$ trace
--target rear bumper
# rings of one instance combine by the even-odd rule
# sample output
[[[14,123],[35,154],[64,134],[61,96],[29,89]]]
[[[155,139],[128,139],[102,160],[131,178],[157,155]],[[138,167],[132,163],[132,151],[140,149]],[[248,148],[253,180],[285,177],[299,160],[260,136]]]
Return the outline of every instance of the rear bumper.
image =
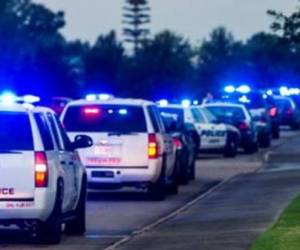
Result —
[[[136,167],[132,166],[122,167],[117,166],[113,167],[114,166],[106,167],[95,167],[87,166],[86,169],[87,169],[88,183],[90,188],[97,188],[108,187],[117,188],[125,186],[141,186],[148,185],[157,181],[160,175],[162,167],[162,160],[157,160],[152,162],[147,166],[142,166]],[[107,173],[105,172],[109,173],[109,176],[103,177],[102,173]]]
[[[52,193],[49,189],[41,189],[36,191],[33,201],[21,201],[23,200],[17,201],[0,201],[0,225],[4,225],[9,223],[12,224],[20,224],[26,221],[46,221],[52,212],[54,207],[56,192]]]

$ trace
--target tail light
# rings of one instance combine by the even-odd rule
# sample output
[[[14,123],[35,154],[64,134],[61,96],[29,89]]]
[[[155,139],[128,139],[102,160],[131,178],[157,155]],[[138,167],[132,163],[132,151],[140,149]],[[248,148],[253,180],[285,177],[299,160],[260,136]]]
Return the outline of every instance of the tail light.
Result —
[[[241,122],[238,127],[240,130],[245,130],[249,129],[249,125],[245,122]]]
[[[151,159],[157,159],[160,155],[160,146],[156,136],[156,134],[149,134],[148,137],[148,158]]]
[[[182,144],[179,138],[173,138],[173,144],[175,145],[176,149],[182,149]]]
[[[293,109],[292,108],[288,108],[286,111],[287,116],[288,115],[292,115],[293,113]]]
[[[47,159],[45,152],[35,152],[35,187],[39,188],[43,188],[48,186],[48,173],[49,175]]]
[[[277,111],[278,111],[276,107],[274,107],[269,110],[269,114],[272,118],[273,117],[277,116]]]

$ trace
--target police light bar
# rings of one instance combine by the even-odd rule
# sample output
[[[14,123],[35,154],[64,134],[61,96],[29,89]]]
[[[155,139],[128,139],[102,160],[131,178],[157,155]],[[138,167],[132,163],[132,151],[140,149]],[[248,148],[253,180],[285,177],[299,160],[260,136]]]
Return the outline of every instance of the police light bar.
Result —
[[[0,102],[3,104],[7,105],[11,105],[17,103],[33,104],[36,103],[40,101],[40,97],[32,95],[18,96],[11,92],[3,92],[0,96]]]
[[[97,100],[106,101],[114,98],[114,96],[109,94],[88,94],[85,99],[88,101],[95,101]]]

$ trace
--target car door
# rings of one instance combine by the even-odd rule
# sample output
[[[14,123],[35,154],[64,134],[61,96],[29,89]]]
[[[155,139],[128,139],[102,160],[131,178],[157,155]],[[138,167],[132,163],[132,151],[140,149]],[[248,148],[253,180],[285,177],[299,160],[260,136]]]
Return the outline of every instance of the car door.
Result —
[[[169,176],[172,174],[176,159],[176,154],[175,147],[174,147],[172,135],[165,132],[165,129],[160,115],[159,112],[155,106],[150,106],[149,108],[149,112],[150,116],[153,121],[154,127],[157,132],[155,133],[160,133],[163,137],[165,149],[166,165],[166,175]]]
[[[61,124],[55,116],[51,113],[47,113],[47,116],[58,148],[58,152],[59,163],[63,174],[65,190],[64,205],[64,211],[70,211],[74,206],[78,192],[78,186],[76,180],[76,169],[75,164],[73,160],[73,151],[71,147],[71,144]]]

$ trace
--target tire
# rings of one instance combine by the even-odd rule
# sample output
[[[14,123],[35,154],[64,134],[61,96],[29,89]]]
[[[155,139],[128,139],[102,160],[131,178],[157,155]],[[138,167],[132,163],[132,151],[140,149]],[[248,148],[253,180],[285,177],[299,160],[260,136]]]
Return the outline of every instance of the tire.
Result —
[[[65,232],[69,235],[83,235],[86,231],[86,200],[87,188],[87,184],[86,177],[84,177],[82,181],[82,188],[81,188],[79,200],[76,208],[74,212],[74,219],[71,220],[66,223]]]
[[[273,139],[280,139],[280,129],[278,125],[273,125],[272,132]]]
[[[172,195],[174,195],[178,194],[178,178],[177,180],[178,174],[178,170],[176,162],[175,164],[172,176],[172,181],[168,188],[168,193]]]
[[[155,183],[151,184],[150,185],[148,189],[148,193],[151,199],[157,201],[162,201],[166,199],[167,193],[167,188],[165,172],[165,164],[164,162],[161,173],[158,179]]]
[[[62,214],[63,192],[63,182],[61,181],[60,180],[57,186],[57,190],[56,199],[53,211],[47,221],[43,223],[41,223],[38,229],[38,241],[43,244],[55,245],[60,243],[61,242],[62,232]]]
[[[190,168],[189,176],[189,180],[195,180],[196,178],[196,159],[194,159],[192,164]]]
[[[187,185],[189,181],[189,173],[188,168],[185,164],[187,161],[187,156],[185,153],[184,157],[181,156],[177,157],[176,162],[176,163],[178,166],[179,171],[178,172],[178,183],[181,185]]]
[[[260,140],[260,144],[259,142],[261,148],[269,148],[271,145],[271,136],[267,133],[266,133],[262,135]]]
[[[238,143],[236,139],[232,138],[229,140],[228,140],[227,144],[224,150],[224,157],[227,158],[235,158],[237,154],[238,148]]]

